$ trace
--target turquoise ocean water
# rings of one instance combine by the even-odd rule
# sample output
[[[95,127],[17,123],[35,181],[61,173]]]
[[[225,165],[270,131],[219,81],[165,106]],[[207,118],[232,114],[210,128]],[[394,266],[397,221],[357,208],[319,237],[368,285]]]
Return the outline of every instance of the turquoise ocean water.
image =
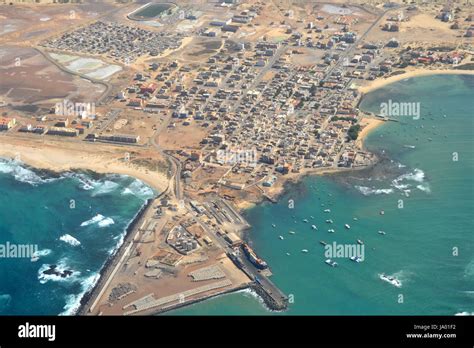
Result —
[[[379,154],[382,159],[373,169],[344,174],[306,177],[298,184],[290,186],[277,204],[262,204],[248,211],[246,215],[252,226],[248,236],[257,253],[268,262],[273,272],[272,280],[287,294],[291,294],[294,300],[288,311],[276,315],[366,315],[449,315],[474,312],[474,139],[474,77],[463,75],[439,75],[409,79],[388,85],[367,95],[361,104],[361,109],[380,113],[380,104],[387,101],[420,103],[421,118],[415,121],[412,117],[399,117],[400,122],[387,122],[369,135],[366,142],[367,148]],[[257,297],[248,291],[223,296],[172,312],[175,315],[277,314],[268,311]],[[355,244],[357,239],[363,240],[365,247],[365,260],[359,264],[346,259],[335,259],[340,265],[334,269],[325,264],[324,250],[319,241]],[[380,273],[396,276],[403,284],[398,288],[380,279]],[[291,198],[295,203],[294,209],[289,209],[288,202]],[[350,230],[343,228],[346,223],[352,225]],[[317,232],[311,228],[311,223],[318,226]],[[327,233],[328,228],[334,228],[336,233]],[[327,218],[335,222],[331,225],[326,223]],[[385,231],[385,235],[378,234],[379,229]],[[399,208],[401,199],[404,208]]]
[[[382,159],[373,169],[337,175],[305,177],[300,183],[290,186],[277,204],[262,204],[248,211],[246,215],[253,228],[247,234],[256,252],[268,262],[273,272],[272,280],[293,299],[288,312],[272,313],[265,308],[258,297],[247,291],[221,296],[167,314],[190,315],[273,314],[278,315],[433,314],[474,313],[474,221],[473,217],[474,171],[474,78],[466,76],[440,75],[406,80],[389,85],[368,95],[361,105],[361,109],[379,112],[380,104],[389,100],[420,102],[421,118],[415,121],[409,117],[400,118],[401,122],[387,122],[368,136],[366,143],[368,149],[379,154]],[[67,173],[59,177],[35,171],[15,162],[0,159],[0,244],[8,242],[38,244],[40,255],[36,262],[26,259],[0,259],[0,314],[73,314],[82,294],[93,285],[103,264],[120,243],[127,225],[143,204],[153,193],[147,186],[132,178],[117,175],[97,176],[90,174]],[[336,259],[340,267],[332,268],[325,264],[324,250],[319,241],[354,244],[358,238],[365,242],[365,260],[359,264],[346,259]],[[53,264],[61,270],[73,270],[72,277],[43,276],[42,272]],[[402,288],[397,288],[379,279],[379,273],[394,275],[402,281]],[[294,210],[287,207],[290,199],[294,200]],[[334,225],[325,224],[325,219],[333,219]],[[70,209],[71,199],[75,200],[75,209]],[[458,256],[453,256],[453,248],[458,248]],[[346,223],[352,225],[350,230],[343,228]],[[318,226],[317,232],[311,228],[311,223]],[[459,161],[452,161],[455,151]],[[403,200],[403,208],[399,209],[399,200]],[[335,229],[336,233],[327,233],[329,228]],[[386,231],[386,235],[379,235],[378,230]]]
[[[77,309],[82,295],[93,286],[104,263],[122,242],[126,227],[148,198],[153,196],[154,192],[140,181],[126,176],[112,175],[100,176],[83,173],[66,173],[60,176],[53,176],[49,173],[38,172],[20,163],[0,158],[0,244],[5,245],[9,243],[38,245],[38,260],[27,258],[0,258],[0,315],[16,315],[20,314],[43,315],[72,314]],[[56,265],[58,271],[68,270],[74,272],[68,277],[42,274],[52,265]]]

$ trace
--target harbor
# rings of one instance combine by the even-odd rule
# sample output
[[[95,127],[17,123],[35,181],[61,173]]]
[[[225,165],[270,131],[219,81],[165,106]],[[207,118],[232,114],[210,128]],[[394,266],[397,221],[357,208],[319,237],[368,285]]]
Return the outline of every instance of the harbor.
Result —
[[[257,258],[252,249],[238,237],[238,233],[250,227],[246,220],[231,203],[221,199],[213,198],[203,205],[189,201],[180,209],[168,201],[169,192],[165,191],[160,196],[148,201],[130,224],[123,244],[114,256],[109,259],[102,270],[100,279],[92,291],[83,296],[78,314],[89,315],[135,315],[158,314],[199,302],[209,298],[250,288],[261,297],[270,310],[281,311],[287,309],[287,298],[269,278],[271,272],[264,261]],[[186,250],[176,246],[181,235],[185,236],[184,245],[190,245]],[[209,220],[213,220],[219,227],[213,227]],[[181,231],[177,235],[177,226]]]

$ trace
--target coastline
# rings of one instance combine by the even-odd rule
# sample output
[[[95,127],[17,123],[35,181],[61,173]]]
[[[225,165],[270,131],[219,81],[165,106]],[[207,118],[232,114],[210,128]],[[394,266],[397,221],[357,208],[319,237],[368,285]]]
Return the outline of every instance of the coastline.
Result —
[[[368,135],[373,131],[380,126],[385,123],[385,121],[373,118],[363,117],[360,122],[363,127],[359,134],[357,139],[356,140],[356,144],[360,149],[364,149],[365,151],[365,141]]]
[[[282,179],[280,184],[264,192],[269,195],[276,200],[290,190],[292,186],[303,180],[306,176],[335,174],[340,173],[358,170],[363,170],[372,166],[377,163],[375,162],[368,166],[353,168],[321,168],[306,170],[300,173],[290,174]],[[184,307],[230,293],[233,293],[246,288],[256,291],[257,296],[261,297],[264,303],[263,297],[251,284],[244,286],[219,292],[198,298],[189,302],[170,307],[165,310],[152,311],[148,314],[155,315],[159,315],[165,312],[170,312],[176,309]],[[367,137],[370,133],[386,122],[385,121],[367,117],[363,117],[360,122],[363,127],[356,141],[358,147],[364,150],[364,144]],[[395,76],[385,80],[381,80],[377,86],[372,86],[370,91],[380,88],[386,85],[406,78],[419,76],[445,73],[445,71],[438,72],[430,71],[427,73],[423,71],[418,73],[414,72]],[[238,211],[242,212],[255,207],[267,199],[262,194],[260,201],[254,202],[243,200],[237,204]],[[449,74],[464,74],[460,71],[456,71]],[[119,252],[110,262],[114,264],[113,260],[118,258]],[[251,240],[251,234],[247,237]]]
[[[260,204],[271,196],[272,200],[276,201],[287,192],[288,187],[299,182],[305,177],[311,175],[330,175],[350,171],[366,169],[376,164],[378,160],[377,158],[371,165],[357,168],[321,168],[305,170],[300,173],[293,174],[289,174],[284,177],[274,186],[262,192],[262,196],[259,200],[255,201],[242,200],[236,203],[237,207],[242,214],[245,210],[251,209]],[[376,90],[384,87],[389,84],[409,78],[424,76],[449,74],[450,75],[474,75],[474,71],[470,70],[440,69],[418,69],[407,70],[402,74],[392,76],[387,78],[377,79],[366,85],[358,86],[357,89],[361,94],[358,104],[362,101],[365,95]],[[365,140],[370,133],[380,126],[385,123],[385,121],[370,117],[364,117],[360,118],[360,122],[363,127],[356,140],[356,146],[362,150],[365,150]]]
[[[418,68],[414,69],[406,69],[404,73],[384,78],[379,78],[372,81],[368,84],[359,86],[357,88],[359,92],[361,92],[363,99],[363,95],[398,81],[410,78],[423,76],[438,75],[446,74],[453,75],[474,75],[474,71],[472,70],[441,69],[429,69],[423,68],[421,69]]]
[[[0,150],[0,157],[14,158],[20,155],[21,161],[35,168],[58,172],[80,170],[90,170],[97,173],[104,174],[114,173],[128,175],[141,180],[161,192],[165,191],[169,180],[163,175],[156,172],[151,173],[147,171],[119,162],[115,159],[103,155],[87,153],[76,149],[64,148],[60,149],[56,147],[48,146],[44,147],[6,144],[2,140]],[[94,292],[102,288],[101,283],[107,279],[104,275],[110,271],[120,259],[134,235],[133,230],[153,200],[153,198],[145,204],[131,221],[126,230],[126,235],[123,242],[113,255],[106,260],[100,272],[100,278],[90,291],[85,294],[81,300],[81,308],[76,314],[83,314],[86,303],[90,301]],[[264,192],[276,199],[288,191],[288,186],[300,181],[305,177],[311,175],[323,175],[367,169],[370,165],[356,168],[321,168],[305,170],[300,173],[290,174],[282,178],[280,183]],[[366,87],[358,87],[361,89],[366,88],[370,91],[380,88],[388,84],[411,77],[436,74],[446,74],[446,70],[437,71],[429,70],[428,72],[422,71],[409,72],[381,80],[379,84],[371,84]],[[356,144],[363,148],[366,137],[385,121],[372,118],[363,117],[360,122],[365,125],[359,134]],[[237,206],[239,210],[246,210],[258,204],[266,198],[262,195],[260,202],[241,201]],[[219,294],[212,294],[208,296],[204,296],[195,301],[183,304],[183,306],[208,299],[214,297]],[[450,71],[449,74],[466,74],[460,70]],[[153,180],[155,174],[159,181]],[[234,289],[227,292],[233,292],[240,289]],[[474,76],[474,71],[469,74]]]
[[[0,140],[0,157],[12,159],[18,159],[22,162],[32,167],[58,173],[69,171],[89,170],[99,174],[118,174],[125,175],[139,179],[158,192],[164,192],[167,188],[168,184],[168,180],[164,174],[151,171],[119,161],[111,154],[106,154],[86,152],[81,149],[59,148],[42,144],[42,147],[29,144],[28,145],[7,143]]]
[[[131,220],[125,229],[125,234],[120,245],[117,246],[113,254],[108,257],[99,271],[99,277],[95,284],[87,291],[83,295],[80,300],[80,307],[75,311],[74,315],[87,315],[87,311],[91,305],[91,301],[94,301],[101,291],[107,287],[103,286],[112,278],[111,276],[113,271],[117,266],[131,243],[132,243],[136,236],[133,232],[142,218],[150,208],[157,198],[155,197],[147,200]]]

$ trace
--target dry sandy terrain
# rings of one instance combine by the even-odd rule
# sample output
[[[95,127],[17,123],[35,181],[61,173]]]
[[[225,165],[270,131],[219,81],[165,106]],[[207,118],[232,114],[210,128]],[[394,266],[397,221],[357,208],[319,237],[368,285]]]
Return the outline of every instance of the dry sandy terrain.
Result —
[[[116,8],[116,4],[109,0],[95,1],[86,0],[83,4],[79,5],[75,4],[44,4],[40,6],[36,4],[30,4],[0,5],[0,20],[2,24],[0,31],[0,43],[5,43],[9,42],[26,46],[30,46],[51,35],[70,30],[71,26],[81,25],[96,20],[102,15]]]
[[[384,123],[384,121],[376,119],[370,118],[363,118],[360,123],[362,129],[360,132],[356,141],[357,146],[361,148],[365,147],[364,146],[364,141],[368,134],[373,130],[379,126]]]
[[[144,168],[132,165],[123,161],[126,151],[124,148],[106,145],[96,144],[86,144],[68,143],[64,141],[57,143],[51,141],[34,143],[30,141],[26,142],[21,140],[2,136],[0,139],[0,157],[12,158],[16,158],[27,164],[40,169],[45,169],[59,172],[77,169],[88,170],[103,174],[110,173],[123,174],[138,178],[160,192],[164,191],[168,184],[168,179],[163,173],[151,171]]]
[[[46,59],[39,53],[33,49],[20,47],[8,46],[2,46],[0,50],[2,57],[0,64],[0,96],[6,103],[11,102],[24,104],[46,102],[52,103],[65,98],[92,101],[104,92],[105,87],[101,85],[97,85],[64,72]]]

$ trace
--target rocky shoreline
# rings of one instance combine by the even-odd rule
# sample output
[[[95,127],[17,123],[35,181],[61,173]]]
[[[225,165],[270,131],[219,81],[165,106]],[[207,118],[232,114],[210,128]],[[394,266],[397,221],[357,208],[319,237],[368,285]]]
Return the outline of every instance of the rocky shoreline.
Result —
[[[137,213],[127,226],[125,230],[125,235],[124,239],[122,243],[116,250],[113,254],[109,256],[99,272],[99,276],[98,280],[94,286],[87,292],[83,295],[80,302],[80,306],[75,314],[78,315],[87,315],[87,310],[107,279],[106,274],[117,264],[115,263],[123,253],[126,248],[134,230],[141,218],[147,210],[155,200],[155,198],[150,198],[145,202]]]

